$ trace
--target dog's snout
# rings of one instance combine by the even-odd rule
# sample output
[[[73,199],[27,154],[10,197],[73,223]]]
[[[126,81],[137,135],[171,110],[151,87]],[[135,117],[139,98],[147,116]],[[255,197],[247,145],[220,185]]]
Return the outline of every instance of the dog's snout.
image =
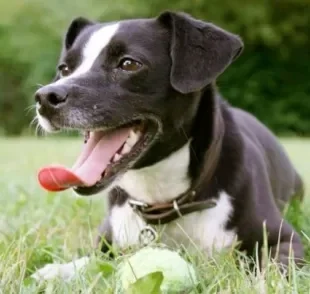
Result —
[[[55,87],[45,86],[38,90],[35,94],[35,101],[41,105],[41,106],[54,107],[58,106],[62,103],[66,102],[68,96],[68,92],[63,88],[59,87]]]

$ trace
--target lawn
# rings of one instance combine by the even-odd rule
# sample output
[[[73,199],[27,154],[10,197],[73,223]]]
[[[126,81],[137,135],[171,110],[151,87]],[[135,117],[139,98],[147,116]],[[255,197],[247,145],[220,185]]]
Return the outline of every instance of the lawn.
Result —
[[[70,191],[59,194],[48,194],[40,188],[36,180],[36,172],[41,166],[51,163],[62,163],[70,165],[74,161],[83,140],[58,138],[42,138],[6,139],[2,138],[0,142],[1,150],[0,165],[1,173],[0,182],[1,186],[0,193],[0,240],[0,293],[37,293],[44,288],[45,293],[113,293],[113,288],[116,282],[114,275],[107,275],[111,268],[108,263],[100,267],[92,267],[88,272],[69,283],[58,280],[52,281],[42,286],[32,282],[27,278],[34,270],[49,262],[67,262],[79,254],[79,256],[91,252],[97,227],[104,214],[104,202],[100,197],[90,198],[75,197]],[[231,253],[224,253],[204,262],[201,258],[192,257],[193,261],[198,273],[203,293],[310,293],[309,284],[310,272],[307,266],[299,272],[293,270],[289,281],[286,281],[276,270],[272,264],[266,272],[259,275],[248,274],[246,267],[237,268]],[[310,163],[309,159],[310,141],[293,139],[285,139],[283,143],[304,179],[310,188]],[[294,210],[289,211],[289,218],[302,232],[307,251],[307,258],[310,258],[310,219],[306,218],[310,211],[310,194],[308,193],[301,212]]]

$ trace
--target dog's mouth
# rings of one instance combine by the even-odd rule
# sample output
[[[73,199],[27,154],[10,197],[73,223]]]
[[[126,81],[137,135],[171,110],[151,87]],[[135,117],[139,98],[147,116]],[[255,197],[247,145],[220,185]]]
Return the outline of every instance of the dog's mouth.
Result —
[[[148,120],[139,120],[110,129],[106,131],[102,130],[85,132],[84,145],[82,152],[78,157],[72,168],[68,168],[54,165],[42,168],[39,172],[39,183],[46,189],[50,191],[61,191],[72,187],[78,194],[85,195],[89,195],[97,193],[104,189],[118,177],[134,165],[149,148],[159,132],[159,122],[150,119]]]

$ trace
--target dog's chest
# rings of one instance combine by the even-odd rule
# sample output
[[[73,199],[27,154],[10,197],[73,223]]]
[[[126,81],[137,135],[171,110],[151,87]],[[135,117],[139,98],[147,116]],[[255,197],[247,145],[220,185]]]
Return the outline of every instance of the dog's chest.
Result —
[[[183,244],[186,248],[195,247],[208,253],[213,249],[218,250],[231,246],[236,238],[235,230],[228,230],[225,228],[233,209],[228,195],[223,191],[219,196],[217,204],[214,208],[208,209],[201,212],[195,212],[178,219],[166,225],[153,227],[158,233],[161,242],[173,247],[178,247]],[[133,210],[127,202],[123,205],[113,207],[110,213],[110,220],[113,237],[113,243],[124,249],[129,246],[139,245],[139,239],[141,230],[147,225]]]

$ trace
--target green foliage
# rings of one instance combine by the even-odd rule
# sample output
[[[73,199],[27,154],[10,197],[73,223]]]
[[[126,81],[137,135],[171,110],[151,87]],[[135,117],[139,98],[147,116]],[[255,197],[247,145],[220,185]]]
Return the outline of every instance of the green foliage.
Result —
[[[155,16],[165,9],[185,11],[199,18],[213,22],[239,35],[244,39],[245,49],[243,56],[219,79],[220,90],[229,101],[254,113],[276,132],[303,135],[310,135],[310,104],[306,102],[310,94],[310,87],[308,82],[310,57],[309,52],[310,42],[308,37],[310,26],[310,9],[309,0],[286,0],[278,1],[256,0],[249,1],[239,0],[207,0],[174,0],[168,1],[116,0],[112,2],[74,0],[56,0],[52,1],[34,0],[13,0],[0,2],[0,39],[1,43],[0,58],[0,83],[1,93],[0,100],[1,130],[7,134],[18,134],[27,128],[34,112],[24,110],[33,103],[33,94],[39,84],[45,84],[52,78],[60,50],[62,36],[73,18],[80,15],[104,21],[127,18]]]
[[[280,58],[276,50],[264,48],[259,50],[247,52],[219,79],[218,84],[223,95],[228,98],[233,105],[239,106],[253,113],[273,130],[281,134],[293,134],[303,136],[310,134],[310,122],[309,118],[310,108],[309,98],[310,94],[310,85],[307,81],[309,74],[309,68],[308,64],[310,61],[309,54],[300,50],[293,53],[293,57],[288,59]]]

